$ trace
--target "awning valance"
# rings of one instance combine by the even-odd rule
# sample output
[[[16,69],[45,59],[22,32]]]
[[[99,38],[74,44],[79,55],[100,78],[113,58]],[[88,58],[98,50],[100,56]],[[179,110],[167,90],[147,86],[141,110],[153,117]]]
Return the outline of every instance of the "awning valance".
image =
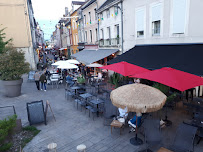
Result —
[[[151,69],[159,69],[163,67],[169,67],[180,70],[186,72],[198,75],[203,75],[203,63],[202,59],[203,55],[203,44],[165,44],[161,45],[138,45],[121,55],[113,59],[109,62],[107,63],[111,64],[123,61],[140,66],[144,68]]]
[[[120,50],[116,49],[105,49],[91,50],[85,49],[81,51],[75,54],[74,54],[70,56],[75,58],[82,63],[87,65],[93,63],[102,59],[109,56],[114,53]]]

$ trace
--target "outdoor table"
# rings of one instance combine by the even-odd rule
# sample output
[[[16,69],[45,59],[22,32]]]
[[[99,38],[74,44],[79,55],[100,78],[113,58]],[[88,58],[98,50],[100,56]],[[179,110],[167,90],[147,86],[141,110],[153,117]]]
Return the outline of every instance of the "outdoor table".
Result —
[[[83,98],[84,99],[88,99],[86,98],[92,97],[92,95],[88,93],[84,93],[86,94],[82,94],[79,96]]]
[[[183,123],[196,127],[201,128],[203,128],[203,121],[200,121],[192,119],[193,120],[184,120]]]
[[[101,82],[93,84],[95,87],[98,86],[98,94],[99,92],[99,87],[107,84],[104,82]]]
[[[89,102],[97,106],[97,110],[98,109],[98,105],[104,103],[106,101],[99,99],[95,99],[97,100],[90,100]],[[97,111],[97,117],[99,113]]]
[[[76,90],[81,88],[82,87],[74,86],[76,87],[71,87],[71,90],[75,90],[75,96],[76,94]]]
[[[53,87],[54,82],[57,86],[58,89],[58,79],[54,79],[50,78],[50,80],[52,84],[52,90],[53,88]]]

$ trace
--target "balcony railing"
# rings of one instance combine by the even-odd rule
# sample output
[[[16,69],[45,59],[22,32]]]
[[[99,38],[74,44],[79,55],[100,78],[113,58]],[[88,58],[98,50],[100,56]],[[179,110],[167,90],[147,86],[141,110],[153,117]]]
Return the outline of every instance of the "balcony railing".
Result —
[[[111,47],[116,46],[117,48],[120,43],[120,38],[113,38],[111,39],[101,39],[99,42],[99,46],[102,47]]]

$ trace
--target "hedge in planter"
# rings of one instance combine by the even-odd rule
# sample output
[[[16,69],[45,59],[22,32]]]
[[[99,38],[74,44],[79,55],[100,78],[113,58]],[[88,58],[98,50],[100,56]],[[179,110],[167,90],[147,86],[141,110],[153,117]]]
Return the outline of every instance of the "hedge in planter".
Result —
[[[21,77],[24,73],[28,73],[29,71],[29,63],[25,62],[25,60],[24,53],[21,51],[17,51],[17,49],[10,47],[11,48],[0,56],[0,66],[1,80],[8,81],[13,80],[17,80],[21,79]]]

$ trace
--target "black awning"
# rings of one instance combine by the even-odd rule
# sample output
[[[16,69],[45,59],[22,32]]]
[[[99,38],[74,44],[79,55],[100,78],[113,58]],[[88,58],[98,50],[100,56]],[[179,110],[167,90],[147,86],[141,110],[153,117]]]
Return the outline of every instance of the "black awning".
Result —
[[[143,67],[149,69],[158,69],[164,67],[170,67],[190,73],[198,75],[203,75],[203,44],[166,44],[162,45],[138,45],[121,55],[113,59],[109,62],[108,63],[110,64],[119,62],[123,61]]]

